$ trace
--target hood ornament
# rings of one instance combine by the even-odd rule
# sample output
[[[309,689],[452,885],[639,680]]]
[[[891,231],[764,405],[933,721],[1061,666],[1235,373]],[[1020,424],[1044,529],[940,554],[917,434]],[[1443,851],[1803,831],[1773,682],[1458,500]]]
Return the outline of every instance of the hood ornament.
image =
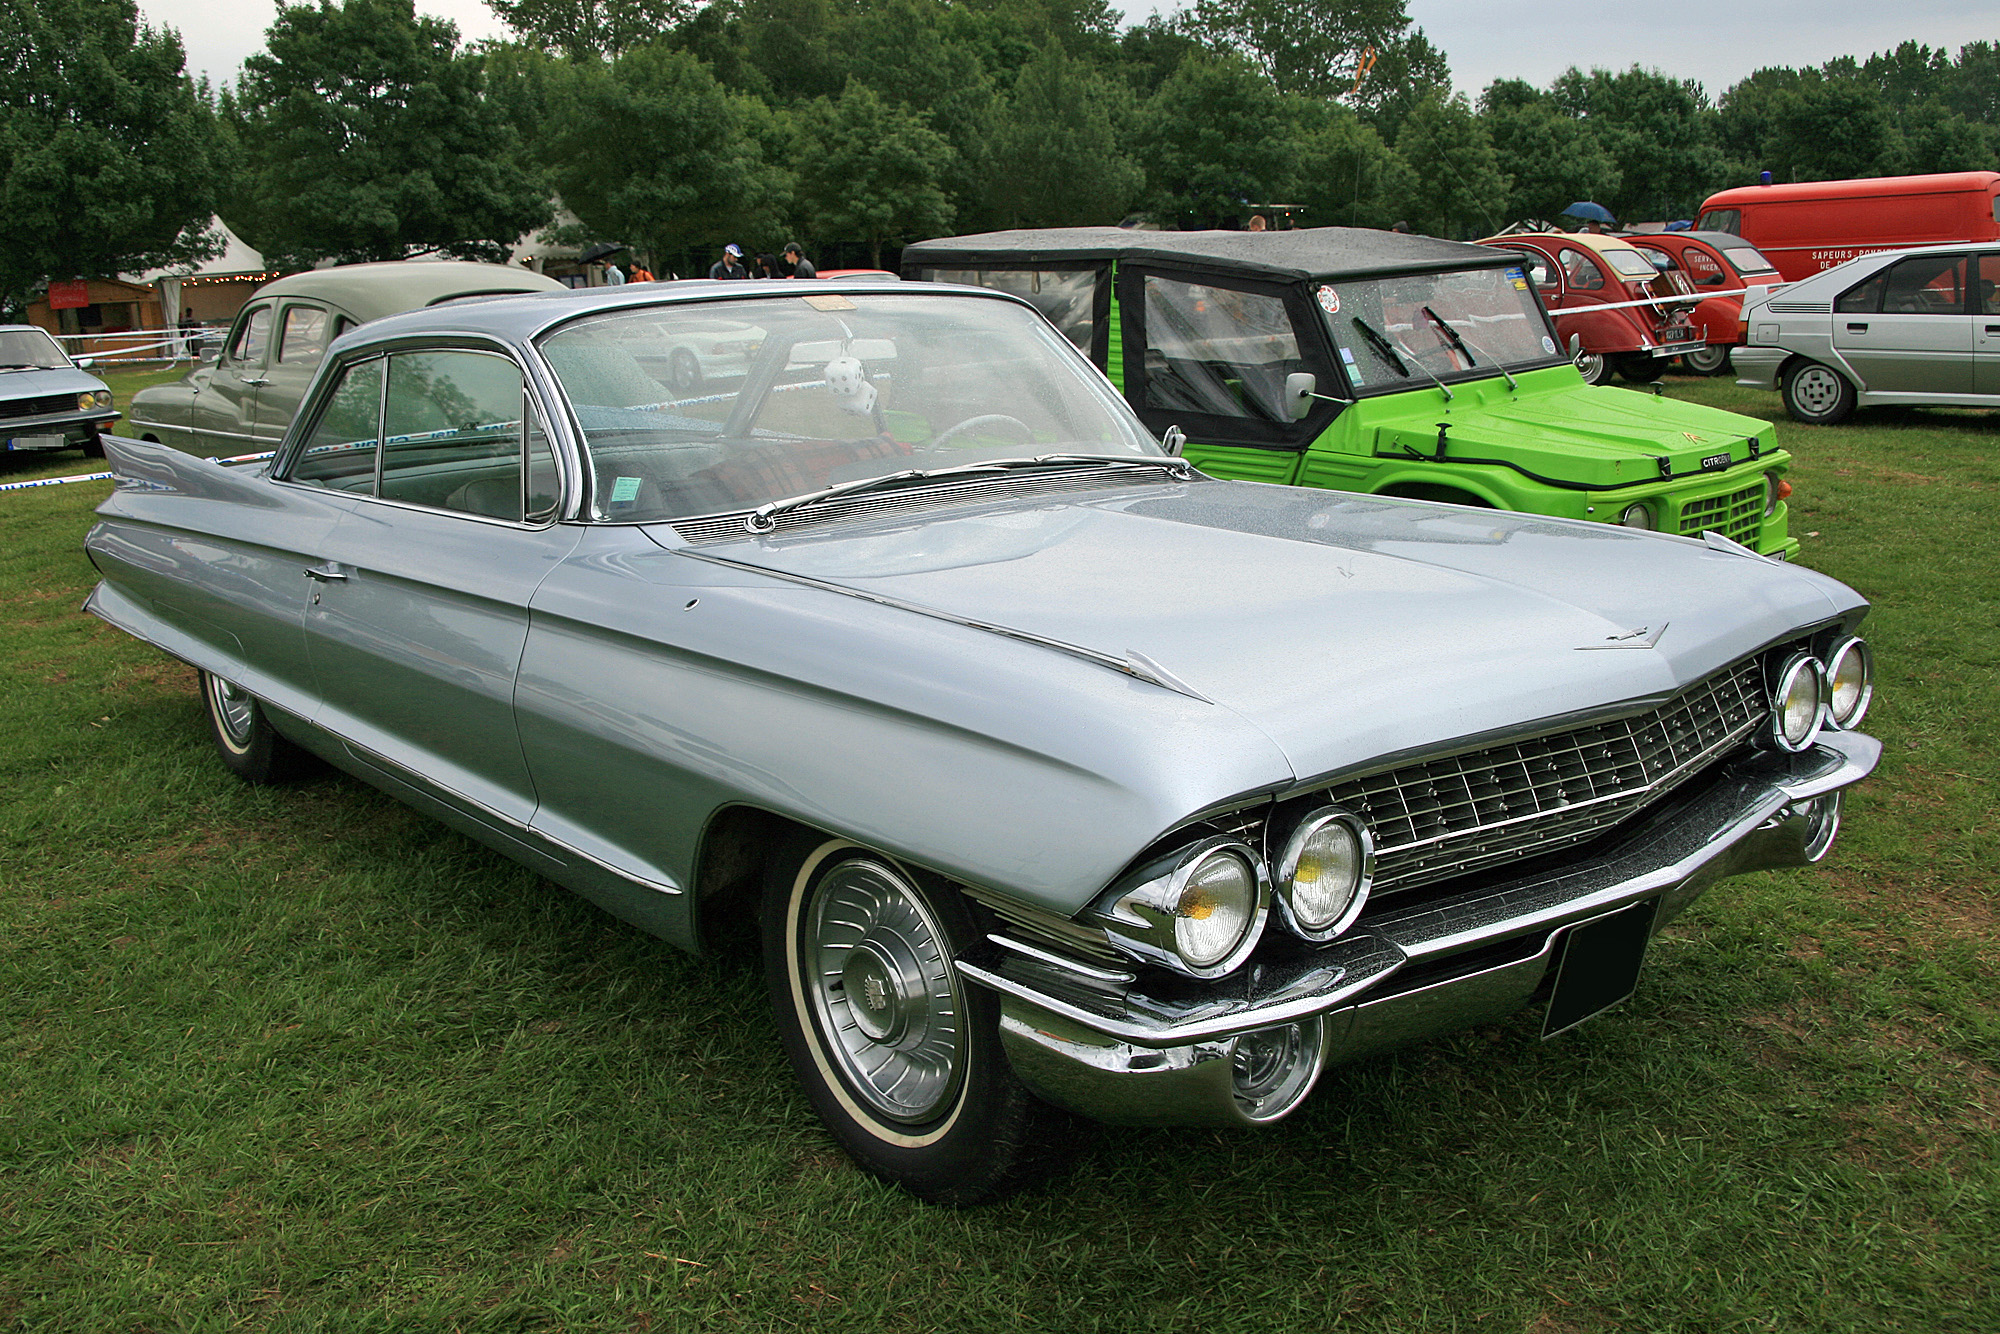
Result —
[[[1625,633],[1607,636],[1603,642],[1576,646],[1580,650],[1621,649],[1653,649],[1671,622],[1662,622],[1655,628],[1643,626]]]

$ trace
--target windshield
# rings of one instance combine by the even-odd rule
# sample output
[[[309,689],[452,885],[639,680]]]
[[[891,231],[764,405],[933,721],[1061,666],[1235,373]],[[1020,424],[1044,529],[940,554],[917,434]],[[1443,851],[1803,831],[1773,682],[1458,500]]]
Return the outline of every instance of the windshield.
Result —
[[[1500,366],[1516,369],[1560,360],[1556,340],[1522,268],[1508,268],[1351,280],[1316,286],[1315,292],[1345,371],[1358,393],[1399,391],[1443,380],[1496,376]]]
[[[0,368],[65,368],[71,365],[70,361],[48,334],[37,328],[0,329]]]
[[[747,509],[832,486],[898,472],[1061,453],[1164,456],[1104,380],[1033,310],[988,298],[894,292],[676,304],[613,312],[568,324],[541,344],[581,426],[594,480],[591,517],[612,522],[650,522]]]

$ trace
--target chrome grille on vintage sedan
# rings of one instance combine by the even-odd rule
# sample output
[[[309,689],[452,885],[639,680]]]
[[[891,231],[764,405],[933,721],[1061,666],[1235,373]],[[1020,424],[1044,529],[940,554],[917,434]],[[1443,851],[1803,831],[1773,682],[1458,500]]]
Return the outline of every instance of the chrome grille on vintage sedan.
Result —
[[[1761,481],[1754,485],[1731,492],[1686,500],[1681,504],[1679,530],[1682,535],[1696,535],[1709,531],[1716,531],[1733,540],[1755,548],[1761,527],[1766,498],[1766,485]]]
[[[1403,767],[1335,785],[1327,790],[1328,800],[1361,814],[1370,824],[1377,847],[1375,895],[1383,895],[1582,842],[1608,829],[1673,788],[1751,732],[1769,712],[1761,668],[1754,657],[1710,678],[1649,713]]]

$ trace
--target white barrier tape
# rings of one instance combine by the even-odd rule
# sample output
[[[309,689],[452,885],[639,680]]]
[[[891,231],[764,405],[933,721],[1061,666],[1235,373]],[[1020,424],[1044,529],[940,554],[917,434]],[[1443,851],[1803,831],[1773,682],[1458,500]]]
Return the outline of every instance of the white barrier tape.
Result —
[[[116,474],[109,471],[95,473],[0,484],[0,492],[39,488],[84,482],[115,479]],[[272,457],[275,451],[214,459],[215,464],[230,465],[266,460]]]

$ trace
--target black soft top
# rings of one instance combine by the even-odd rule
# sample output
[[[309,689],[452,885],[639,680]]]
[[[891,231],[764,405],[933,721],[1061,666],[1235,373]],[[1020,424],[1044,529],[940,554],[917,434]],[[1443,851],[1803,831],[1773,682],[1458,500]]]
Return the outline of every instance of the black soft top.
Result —
[[[918,269],[1078,267],[1105,260],[1163,264],[1277,280],[1334,279],[1514,266],[1520,262],[1518,253],[1417,235],[1367,229],[1332,227],[1259,232],[1229,231],[1166,232],[1092,227],[1013,230],[921,241],[904,248],[904,275],[914,277]]]

